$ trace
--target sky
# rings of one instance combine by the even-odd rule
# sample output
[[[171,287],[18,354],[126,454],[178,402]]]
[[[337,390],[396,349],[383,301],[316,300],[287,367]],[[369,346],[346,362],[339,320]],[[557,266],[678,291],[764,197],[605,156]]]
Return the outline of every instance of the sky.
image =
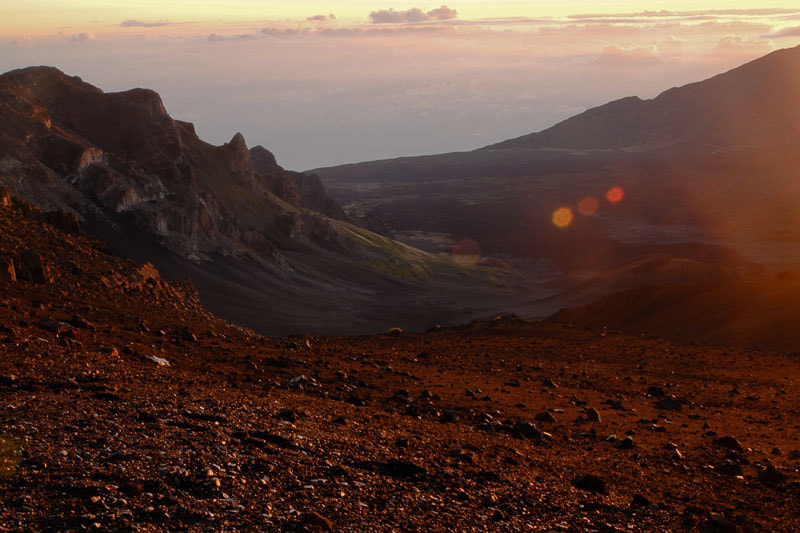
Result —
[[[55,66],[109,92],[144,86],[159,91],[172,117],[193,122],[201,138],[220,145],[239,131],[251,146],[260,144],[274,152],[282,166],[296,170],[391,157],[469,150],[545,128],[588,108],[632,94],[648,99],[671,87],[702,80],[778,49],[800,45],[800,9],[779,1],[746,2],[668,1],[661,2],[495,1],[454,0],[443,3],[358,0],[348,2],[232,0],[218,3],[206,0],[27,0],[0,2],[0,71],[42,64]]]

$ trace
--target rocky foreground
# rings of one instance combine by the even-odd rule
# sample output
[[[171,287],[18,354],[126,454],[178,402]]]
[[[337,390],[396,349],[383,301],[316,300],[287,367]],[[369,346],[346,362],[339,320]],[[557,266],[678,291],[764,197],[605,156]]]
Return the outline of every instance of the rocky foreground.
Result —
[[[266,338],[220,321],[202,310],[190,285],[163,282],[153,269],[112,257],[64,217],[48,215],[4,196],[0,202],[0,406],[0,531],[410,531],[795,531],[800,529],[800,360],[797,356],[690,345],[508,318],[452,329],[348,338]]]

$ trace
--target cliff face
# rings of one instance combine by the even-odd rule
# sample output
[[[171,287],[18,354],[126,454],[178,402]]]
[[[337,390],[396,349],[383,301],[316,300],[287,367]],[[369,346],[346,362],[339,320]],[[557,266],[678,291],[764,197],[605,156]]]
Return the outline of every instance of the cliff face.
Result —
[[[307,181],[301,175],[283,170],[268,151],[260,147],[251,152],[240,132],[220,148],[204,142],[196,135],[193,125],[170,118],[158,94],[145,88],[107,94],[75,77],[70,77],[53,68],[36,67],[9,72],[0,77],[0,112],[4,125],[0,134],[0,182],[16,193],[47,209],[67,209],[77,214],[85,224],[105,229],[132,226],[140,229],[183,257],[200,261],[209,254],[248,255],[287,269],[280,250],[313,247],[347,249],[350,245],[324,215],[347,220],[342,210],[327,197],[319,179]]]

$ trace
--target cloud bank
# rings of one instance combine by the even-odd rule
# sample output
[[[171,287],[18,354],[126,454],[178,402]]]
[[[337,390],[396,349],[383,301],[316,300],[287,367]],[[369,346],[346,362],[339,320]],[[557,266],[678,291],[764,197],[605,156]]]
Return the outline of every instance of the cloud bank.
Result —
[[[418,8],[414,8],[403,11],[395,11],[393,8],[374,11],[370,13],[369,19],[372,24],[418,23],[432,21],[443,21],[456,19],[458,14],[456,10],[450,8],[443,4],[440,8],[425,12]]]
[[[164,21],[157,21],[151,22],[129,19],[124,21],[119,24],[122,27],[141,27],[146,28],[167,26],[171,23]]]

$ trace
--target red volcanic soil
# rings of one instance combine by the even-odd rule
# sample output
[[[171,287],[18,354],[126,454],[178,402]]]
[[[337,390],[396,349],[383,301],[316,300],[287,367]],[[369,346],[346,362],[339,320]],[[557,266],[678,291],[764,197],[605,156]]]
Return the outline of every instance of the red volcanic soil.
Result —
[[[426,333],[339,338],[267,338],[220,321],[199,309],[190,287],[166,283],[132,263],[112,257],[78,232],[68,233],[42,213],[14,203],[0,207],[0,254],[23,272],[23,253],[32,250],[49,270],[45,281],[0,281],[0,531],[237,531],[797,531],[800,527],[800,388],[800,357],[690,345],[507,318]],[[170,362],[158,366],[152,356]]]
[[[800,329],[797,325],[797,318],[800,314],[800,280],[794,275],[783,274],[767,281],[723,281],[715,283],[663,286],[648,286],[627,290],[604,297],[593,303],[560,311],[550,319],[562,323],[577,324],[599,330],[604,328],[618,330],[631,334],[644,333],[678,341],[702,341],[719,345],[733,345],[798,353],[800,346]]]

